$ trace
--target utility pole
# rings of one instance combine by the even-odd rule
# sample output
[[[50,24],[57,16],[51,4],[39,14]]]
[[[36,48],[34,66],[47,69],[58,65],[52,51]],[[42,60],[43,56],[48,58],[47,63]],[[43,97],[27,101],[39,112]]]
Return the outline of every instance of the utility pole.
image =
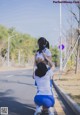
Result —
[[[62,71],[62,10],[61,1],[63,0],[60,0],[60,71]]]
[[[8,39],[8,60],[7,58],[8,64],[8,68],[10,65],[10,39],[15,36],[17,35],[15,34],[16,35],[9,36]]]
[[[10,64],[10,54],[9,56],[10,48],[10,37],[8,37],[8,68]]]
[[[59,2],[60,6],[60,10],[59,8],[60,12],[59,11],[60,15],[60,31],[59,29],[60,33],[59,32],[60,36],[59,34],[60,40],[60,71],[62,71],[62,20],[61,16],[62,18],[62,14],[61,1],[63,0],[59,0],[60,4]]]

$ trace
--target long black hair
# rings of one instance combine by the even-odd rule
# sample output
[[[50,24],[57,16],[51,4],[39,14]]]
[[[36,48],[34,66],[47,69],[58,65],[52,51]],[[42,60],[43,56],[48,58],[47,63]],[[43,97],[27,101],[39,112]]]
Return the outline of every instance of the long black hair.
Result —
[[[37,64],[37,68],[35,72],[35,75],[41,78],[42,77],[45,75],[48,70],[46,64],[42,62],[41,62]]]
[[[38,40],[39,49],[38,50],[40,54],[44,48],[48,48],[49,50],[49,43],[44,37],[40,37]]]

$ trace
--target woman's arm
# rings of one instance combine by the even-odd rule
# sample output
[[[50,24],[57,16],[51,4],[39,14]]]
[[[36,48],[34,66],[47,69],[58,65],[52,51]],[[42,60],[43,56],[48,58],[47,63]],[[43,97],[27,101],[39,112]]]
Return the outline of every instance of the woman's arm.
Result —
[[[52,61],[52,58],[48,56],[47,57],[45,53],[43,53],[44,58],[47,60],[51,68],[54,69],[54,65]]]
[[[36,52],[34,58],[33,70],[33,75],[32,76],[34,80],[35,67],[36,67],[36,61],[35,56],[36,58]]]

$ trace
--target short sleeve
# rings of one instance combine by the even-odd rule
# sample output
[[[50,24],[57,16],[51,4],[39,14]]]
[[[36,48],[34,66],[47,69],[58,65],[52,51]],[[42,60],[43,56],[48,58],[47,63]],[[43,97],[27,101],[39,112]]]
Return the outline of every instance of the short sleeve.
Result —
[[[49,71],[48,69],[47,75],[51,77],[52,77],[54,73],[53,72],[51,68]]]
[[[46,48],[45,52],[44,52],[47,56],[51,56],[51,51],[50,50]]]

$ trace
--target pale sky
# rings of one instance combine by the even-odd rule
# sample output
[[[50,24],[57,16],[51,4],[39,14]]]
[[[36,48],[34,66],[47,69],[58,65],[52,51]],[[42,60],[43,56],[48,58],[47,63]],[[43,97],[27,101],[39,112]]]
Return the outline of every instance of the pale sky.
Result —
[[[46,38],[53,46],[59,42],[59,34],[60,18],[60,14],[59,16],[60,11],[59,8],[60,4],[58,3],[53,4],[53,0],[0,0],[0,24],[1,24],[9,28],[12,27],[13,27],[18,31],[22,33],[26,33],[29,34],[34,37],[38,38],[42,36]],[[76,6],[76,4],[62,4],[62,31],[66,32],[66,30],[70,28],[69,23],[67,23],[71,21],[71,14],[69,10],[71,5],[73,10],[76,14],[78,14],[78,10]],[[77,23],[75,19],[73,19],[73,23],[72,21],[74,27],[77,27]],[[78,15],[77,16],[78,18]]]

